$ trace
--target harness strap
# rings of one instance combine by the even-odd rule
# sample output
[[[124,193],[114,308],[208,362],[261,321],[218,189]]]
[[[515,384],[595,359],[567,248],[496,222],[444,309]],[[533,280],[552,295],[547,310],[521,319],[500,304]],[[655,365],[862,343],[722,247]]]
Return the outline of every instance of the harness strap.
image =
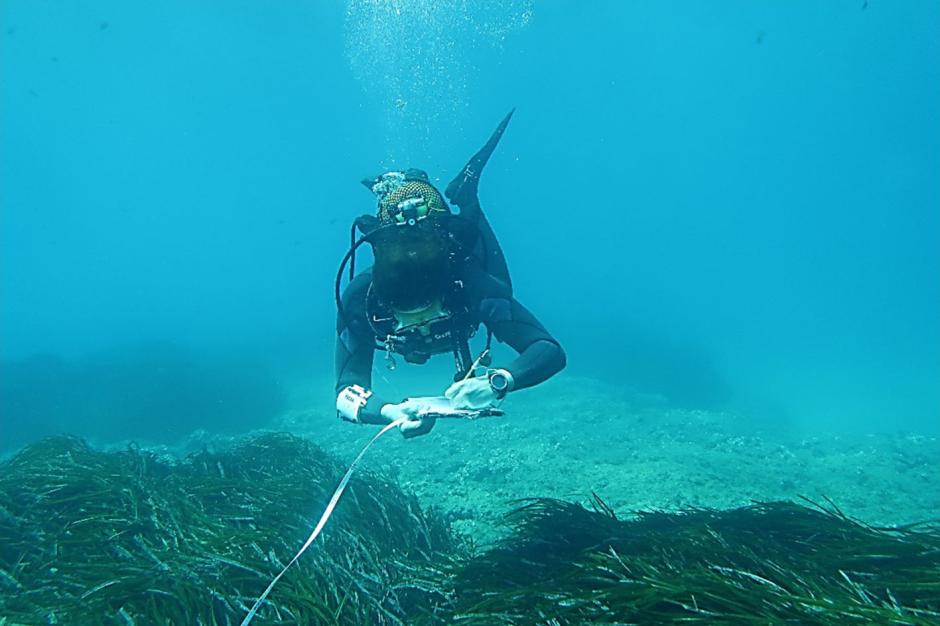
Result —
[[[455,328],[452,329],[453,347],[453,351],[455,360],[456,372],[454,378],[456,382],[466,377],[472,366],[473,361],[470,350],[468,341],[464,334]]]

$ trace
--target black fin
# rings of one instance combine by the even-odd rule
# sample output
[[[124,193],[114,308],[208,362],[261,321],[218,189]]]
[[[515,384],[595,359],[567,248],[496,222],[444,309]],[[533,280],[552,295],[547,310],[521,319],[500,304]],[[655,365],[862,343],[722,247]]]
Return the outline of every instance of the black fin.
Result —
[[[476,201],[478,185],[482,171],[501,138],[515,110],[514,107],[504,118],[492,134],[487,142],[468,162],[457,177],[452,180],[445,190],[445,195],[452,203],[461,208],[466,204]]]

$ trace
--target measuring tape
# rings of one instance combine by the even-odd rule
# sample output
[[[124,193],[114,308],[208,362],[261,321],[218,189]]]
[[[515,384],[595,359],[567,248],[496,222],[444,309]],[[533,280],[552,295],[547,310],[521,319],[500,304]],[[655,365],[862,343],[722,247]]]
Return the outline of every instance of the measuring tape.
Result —
[[[319,534],[332,514],[346,487],[356,467],[372,444],[387,432],[409,420],[407,417],[402,417],[384,426],[364,447],[348,468],[313,531],[300,549],[290,561],[272,581],[254,604],[242,622],[240,626],[248,626],[276,584],[286,572],[300,557],[309,547]]]

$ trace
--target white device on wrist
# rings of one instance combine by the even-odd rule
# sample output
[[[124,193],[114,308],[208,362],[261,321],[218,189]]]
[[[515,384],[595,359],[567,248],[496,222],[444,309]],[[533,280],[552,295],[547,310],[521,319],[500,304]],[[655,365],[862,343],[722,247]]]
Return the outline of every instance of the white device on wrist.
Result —
[[[336,406],[338,417],[344,420],[356,423],[360,423],[360,419],[359,415],[362,409],[367,403],[373,392],[367,390],[359,385],[354,384],[347,387],[342,390],[337,397]]]

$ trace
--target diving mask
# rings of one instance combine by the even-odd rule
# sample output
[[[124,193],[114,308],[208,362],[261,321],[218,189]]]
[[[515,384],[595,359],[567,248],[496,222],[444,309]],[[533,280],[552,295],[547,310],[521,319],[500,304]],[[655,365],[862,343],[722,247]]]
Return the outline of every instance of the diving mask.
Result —
[[[400,310],[392,311],[397,322],[394,332],[399,332],[411,329],[422,328],[426,328],[434,322],[449,318],[450,314],[443,307],[440,301],[438,300],[426,306],[404,311]]]

